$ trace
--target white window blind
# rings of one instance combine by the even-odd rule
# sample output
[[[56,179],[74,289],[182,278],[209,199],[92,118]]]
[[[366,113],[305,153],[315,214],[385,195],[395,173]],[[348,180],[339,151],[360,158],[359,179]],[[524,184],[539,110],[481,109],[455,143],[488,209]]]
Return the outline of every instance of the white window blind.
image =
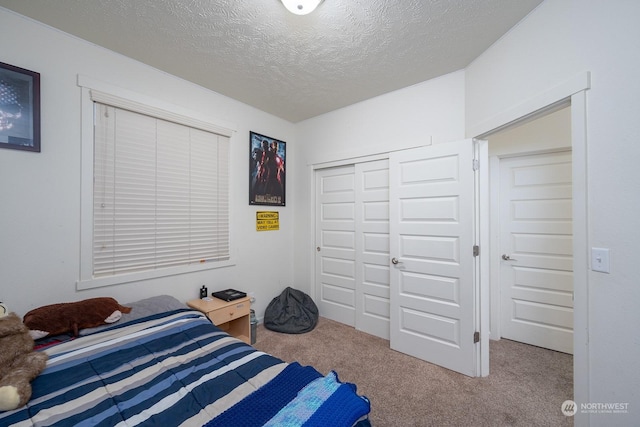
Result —
[[[178,266],[229,260],[229,138],[212,132],[111,106],[95,101],[94,156],[93,278]]]

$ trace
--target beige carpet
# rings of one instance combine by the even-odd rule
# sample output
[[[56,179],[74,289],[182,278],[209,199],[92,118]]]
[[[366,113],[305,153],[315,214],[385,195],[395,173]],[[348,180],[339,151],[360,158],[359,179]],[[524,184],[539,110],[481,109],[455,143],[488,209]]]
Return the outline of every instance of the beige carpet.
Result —
[[[262,324],[258,326],[256,348],[274,355],[286,361],[297,361],[304,365],[311,365],[324,374],[334,369],[342,381],[354,383],[358,386],[358,393],[369,397],[372,407],[370,421],[374,427],[401,426],[572,426],[574,419],[563,416],[560,409],[562,402],[573,397],[573,356],[507,340],[492,341],[490,349],[490,375],[485,378],[471,378],[389,349],[388,341],[363,333],[340,323],[321,318],[316,328],[307,334],[291,335],[278,333],[265,329]]]

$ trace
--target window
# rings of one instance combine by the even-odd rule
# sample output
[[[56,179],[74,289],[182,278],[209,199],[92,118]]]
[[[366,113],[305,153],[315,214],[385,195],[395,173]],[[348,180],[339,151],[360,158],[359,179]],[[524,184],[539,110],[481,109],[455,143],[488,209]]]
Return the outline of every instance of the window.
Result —
[[[83,198],[91,197],[91,205],[83,199],[83,206],[91,209],[91,215],[83,211],[83,240],[80,288],[89,288],[222,266],[230,265],[229,200],[229,136],[196,120],[180,116],[92,90],[89,94],[93,111],[92,186],[83,190]],[[89,162],[89,155],[83,155],[83,162]]]

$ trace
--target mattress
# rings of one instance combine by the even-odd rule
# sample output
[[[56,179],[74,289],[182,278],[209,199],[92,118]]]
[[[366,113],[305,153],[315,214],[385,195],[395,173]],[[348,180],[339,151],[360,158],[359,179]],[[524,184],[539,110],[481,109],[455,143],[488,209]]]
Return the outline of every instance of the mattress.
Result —
[[[33,391],[32,398],[26,406],[14,411],[0,412],[0,425],[33,426],[171,426],[339,426],[368,425],[369,401],[358,394],[355,385],[341,382],[334,371],[324,375],[312,367],[285,362],[273,356],[257,350],[216,327],[202,313],[186,308],[179,308],[146,315],[98,329],[78,338],[58,341],[42,349],[50,355],[47,367],[32,383]]]

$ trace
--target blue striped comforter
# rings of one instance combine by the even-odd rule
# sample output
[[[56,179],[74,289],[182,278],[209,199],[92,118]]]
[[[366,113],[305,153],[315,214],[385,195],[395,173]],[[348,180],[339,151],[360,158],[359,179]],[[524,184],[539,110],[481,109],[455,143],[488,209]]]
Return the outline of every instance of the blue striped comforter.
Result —
[[[199,311],[177,310],[144,318],[48,348],[49,359],[46,370],[32,382],[33,394],[28,405],[15,411],[0,412],[0,425],[33,426],[204,426],[212,427],[221,426],[350,426],[367,416],[370,402],[357,395],[354,385],[341,383],[333,372],[325,377],[310,367],[304,367],[296,363],[288,364],[275,357],[259,351],[215,327]]]

